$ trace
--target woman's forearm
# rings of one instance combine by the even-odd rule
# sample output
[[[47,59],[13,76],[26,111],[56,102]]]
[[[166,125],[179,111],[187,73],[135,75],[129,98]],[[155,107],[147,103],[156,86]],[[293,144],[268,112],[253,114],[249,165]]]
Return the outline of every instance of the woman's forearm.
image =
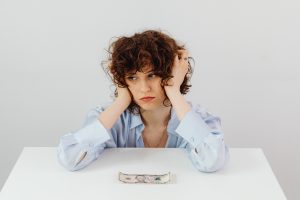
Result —
[[[174,107],[176,113],[179,120],[182,120],[187,112],[189,112],[191,108],[187,101],[186,101],[184,97],[180,92],[179,90],[166,90],[167,95],[169,98],[173,107]]]
[[[117,98],[110,106],[99,115],[98,119],[106,129],[111,129],[117,120],[124,111],[128,107],[128,103],[126,103],[126,101]]]

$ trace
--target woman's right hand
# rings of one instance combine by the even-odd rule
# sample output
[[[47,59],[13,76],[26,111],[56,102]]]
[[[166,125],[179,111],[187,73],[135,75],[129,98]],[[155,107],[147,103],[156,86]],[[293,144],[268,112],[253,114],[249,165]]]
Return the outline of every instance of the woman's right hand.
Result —
[[[132,95],[128,88],[123,88],[119,87],[115,82],[115,86],[117,90],[117,96],[115,100],[115,101],[124,103],[124,104],[126,107],[127,108],[130,104],[132,100]],[[110,71],[112,68],[112,62],[109,62],[108,65]]]
[[[126,88],[121,88],[117,86],[117,90],[118,94],[116,98],[112,104],[107,108],[99,115],[99,119],[103,126],[107,129],[111,129],[120,116],[127,108],[130,104],[132,100],[130,91]]]
[[[119,101],[123,102],[126,106],[127,104],[126,109],[129,106],[132,101],[132,95],[128,88],[122,88],[118,86],[116,86],[117,90],[117,95],[116,100]]]

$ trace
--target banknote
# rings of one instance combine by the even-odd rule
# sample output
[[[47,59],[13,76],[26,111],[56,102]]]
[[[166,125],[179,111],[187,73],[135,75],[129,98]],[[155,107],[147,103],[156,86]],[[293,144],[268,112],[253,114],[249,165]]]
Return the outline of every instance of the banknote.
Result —
[[[162,174],[128,174],[120,172],[119,173],[119,179],[121,182],[128,183],[138,183],[157,184],[163,184],[170,183],[170,172]]]

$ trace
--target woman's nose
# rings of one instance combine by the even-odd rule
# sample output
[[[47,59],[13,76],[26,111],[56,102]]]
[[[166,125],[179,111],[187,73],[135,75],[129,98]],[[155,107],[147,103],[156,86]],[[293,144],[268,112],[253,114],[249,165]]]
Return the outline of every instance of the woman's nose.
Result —
[[[148,80],[142,80],[140,83],[140,88],[141,92],[147,92],[151,90],[151,88],[148,82],[146,81]]]

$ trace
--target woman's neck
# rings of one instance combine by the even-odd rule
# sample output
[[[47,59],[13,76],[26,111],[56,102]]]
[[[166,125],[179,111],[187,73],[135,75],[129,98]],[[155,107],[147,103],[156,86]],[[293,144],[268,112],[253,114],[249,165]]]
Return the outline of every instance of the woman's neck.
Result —
[[[157,109],[153,110],[143,110],[145,111],[140,110],[141,117],[143,122],[144,122],[145,126],[152,127],[160,127],[164,126],[167,127],[168,122],[170,118],[171,112],[171,106],[165,107],[166,106],[162,106]]]

